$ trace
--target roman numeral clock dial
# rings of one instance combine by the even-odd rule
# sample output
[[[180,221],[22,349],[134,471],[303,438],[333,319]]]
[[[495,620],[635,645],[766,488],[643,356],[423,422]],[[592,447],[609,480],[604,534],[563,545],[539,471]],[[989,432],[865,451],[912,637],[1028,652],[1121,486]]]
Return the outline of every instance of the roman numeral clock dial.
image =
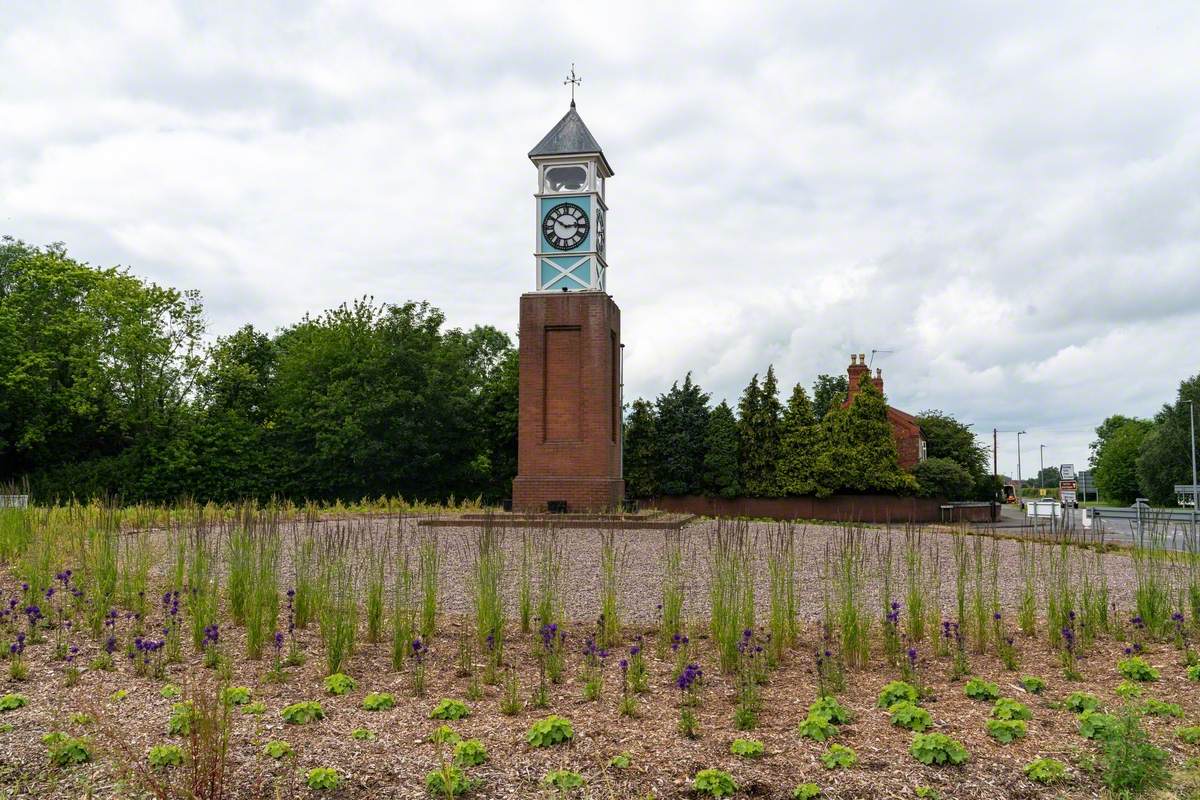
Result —
[[[589,231],[589,223],[587,213],[578,205],[571,203],[562,203],[548,210],[543,220],[542,229],[544,238],[551,247],[563,251],[575,248],[586,239]]]

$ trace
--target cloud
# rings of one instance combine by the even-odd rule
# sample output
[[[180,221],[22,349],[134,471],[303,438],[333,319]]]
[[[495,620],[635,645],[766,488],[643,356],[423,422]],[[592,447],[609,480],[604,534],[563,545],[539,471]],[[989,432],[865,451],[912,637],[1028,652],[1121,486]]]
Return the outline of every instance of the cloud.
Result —
[[[202,290],[214,335],[250,322],[268,330],[363,294],[383,300],[429,299],[457,325],[491,323],[515,334],[518,295],[530,287],[533,171],[524,154],[566,110],[561,77],[573,60],[584,77],[578,107],[617,171],[610,185],[610,289],[623,311],[627,397],[655,395],[690,369],[713,397],[734,400],[751,375],[773,362],[784,386],[845,368],[848,353],[876,351],[891,402],[904,409],[942,408],[986,431],[1027,429],[1053,460],[1084,463],[1091,429],[1110,413],[1150,415],[1192,371],[1200,310],[1200,88],[1195,80],[1200,18],[1186,3],[1097,8],[1094,4],[821,3],[795,6],[617,4],[568,13],[539,4],[447,4],[426,8],[379,3],[273,3],[217,8],[202,3],[134,2],[64,8],[27,1],[0,10],[0,231],[34,242],[65,241],[76,256],[98,264],[122,263],[158,282]],[[1015,437],[1005,433],[999,468],[1016,470]]]

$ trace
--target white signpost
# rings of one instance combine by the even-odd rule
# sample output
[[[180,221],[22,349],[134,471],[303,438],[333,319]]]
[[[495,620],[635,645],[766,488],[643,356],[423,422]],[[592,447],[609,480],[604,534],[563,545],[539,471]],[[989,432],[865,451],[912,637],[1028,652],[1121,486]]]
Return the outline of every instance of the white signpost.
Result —
[[[1077,496],[1077,488],[1076,475],[1073,464],[1061,464],[1060,469],[1059,499],[1065,506],[1072,507],[1076,504]]]

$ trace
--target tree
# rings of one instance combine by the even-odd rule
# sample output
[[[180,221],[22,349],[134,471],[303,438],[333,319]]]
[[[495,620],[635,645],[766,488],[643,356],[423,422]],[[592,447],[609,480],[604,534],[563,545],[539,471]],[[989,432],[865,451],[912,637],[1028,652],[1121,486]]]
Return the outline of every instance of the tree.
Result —
[[[825,494],[842,491],[874,493],[904,493],[916,491],[917,481],[899,466],[897,449],[887,417],[887,406],[883,395],[871,382],[868,376],[864,375],[858,392],[848,408],[833,407],[822,422],[828,444],[818,460],[818,481],[820,493]]]
[[[624,443],[623,460],[626,494],[631,497],[646,498],[655,496],[659,493],[658,486],[659,461],[657,447],[656,419],[654,405],[642,398],[632,403],[624,425]]]
[[[1132,504],[1137,497],[1141,496],[1137,472],[1137,461],[1143,443],[1154,426],[1150,421],[1126,418],[1124,422],[1114,429],[1109,427],[1101,434],[1102,427],[1097,429],[1099,445],[1095,452],[1093,467],[1094,480],[1100,497],[1122,505]]]
[[[714,497],[733,498],[740,495],[738,430],[737,421],[732,410],[723,400],[709,415],[705,439],[705,452],[703,468],[702,487],[705,494]]]
[[[943,457],[928,457],[914,468],[913,475],[919,486],[918,492],[921,496],[944,498],[950,500],[961,500],[972,496],[976,483],[972,475],[956,460]]]
[[[659,459],[659,492],[668,495],[700,494],[705,454],[705,437],[708,420],[708,395],[694,382],[689,371],[682,385],[673,382],[671,389],[656,399],[656,449]]]
[[[825,374],[819,374],[813,385],[813,405],[814,415],[817,421],[822,421],[830,409],[841,404],[847,396],[849,388],[848,377],[844,375],[832,376]]]
[[[817,463],[823,443],[822,429],[814,414],[812,405],[802,384],[797,383],[794,388],[781,422],[781,449],[778,467],[780,492],[785,495],[810,495],[817,493]]]
[[[781,407],[778,397],[778,388],[772,365],[760,386],[755,375],[744,393],[739,406],[739,445],[742,490],[749,496],[762,497],[779,496],[778,465],[781,446]]]
[[[1033,485],[1037,488],[1057,489],[1061,478],[1059,468],[1054,466],[1040,468]]]
[[[1175,505],[1174,484],[1191,484],[1191,437],[1188,399],[1200,406],[1200,373],[1180,383],[1175,404],[1166,405],[1155,415],[1153,428],[1143,441],[1137,462],[1138,483],[1154,505]]]
[[[968,499],[991,500],[995,498],[995,483],[989,469],[989,448],[979,444],[969,427],[942,411],[934,409],[924,411],[916,417],[926,441],[927,458],[952,460],[964,469],[971,478],[973,489],[965,494],[958,495],[953,499]]]
[[[1091,462],[1094,467],[1100,451],[1104,444],[1116,431],[1129,422],[1137,421],[1137,418],[1128,417],[1120,414],[1114,414],[1105,419],[1096,429],[1097,438],[1090,443]]]

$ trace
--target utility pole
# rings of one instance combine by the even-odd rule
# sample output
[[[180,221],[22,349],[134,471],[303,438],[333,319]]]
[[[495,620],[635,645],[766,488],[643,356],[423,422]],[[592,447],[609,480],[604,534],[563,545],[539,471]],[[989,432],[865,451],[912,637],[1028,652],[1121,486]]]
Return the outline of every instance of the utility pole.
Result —
[[[1021,450],[1021,441],[1020,439],[1021,435],[1025,435],[1027,432],[1023,430],[1017,432],[1018,466],[1018,484],[1022,484]]]
[[[1193,541],[1192,546],[1196,547],[1197,525],[1197,507],[1200,503],[1200,491],[1197,487],[1197,473],[1194,400],[1188,400],[1189,407],[1191,446],[1192,488],[1192,535]]]
[[[999,491],[998,482],[998,430],[994,426],[993,431],[993,467],[994,489],[995,491]]]
[[[1039,448],[1039,467],[1040,465],[1038,480],[1040,490],[1044,490],[1044,451],[1045,445],[1040,443]]]

